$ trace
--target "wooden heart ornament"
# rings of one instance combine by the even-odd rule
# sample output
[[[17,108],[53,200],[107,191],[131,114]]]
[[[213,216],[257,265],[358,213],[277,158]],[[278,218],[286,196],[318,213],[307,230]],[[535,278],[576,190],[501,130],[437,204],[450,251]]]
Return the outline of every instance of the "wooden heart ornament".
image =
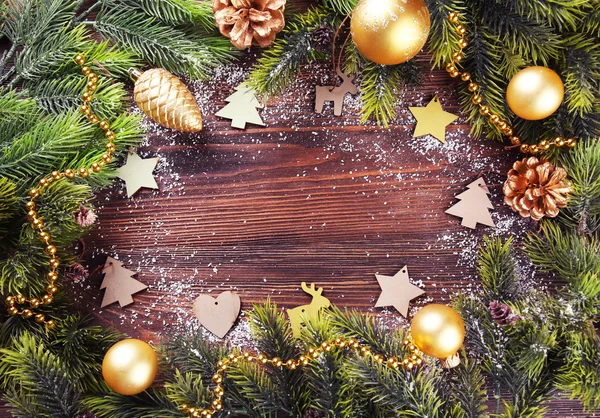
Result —
[[[234,292],[230,291],[222,292],[216,299],[206,294],[200,295],[194,302],[193,310],[195,315],[203,326],[209,331],[221,338],[223,338],[232,327],[240,313],[241,305],[240,297]]]

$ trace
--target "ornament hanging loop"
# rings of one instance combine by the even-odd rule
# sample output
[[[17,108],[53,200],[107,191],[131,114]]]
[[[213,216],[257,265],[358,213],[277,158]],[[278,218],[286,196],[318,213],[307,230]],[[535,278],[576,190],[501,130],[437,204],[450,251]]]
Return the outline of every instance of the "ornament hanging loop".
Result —
[[[127,71],[129,75],[131,80],[135,82],[142,74],[143,73],[134,68],[129,68],[128,71]]]

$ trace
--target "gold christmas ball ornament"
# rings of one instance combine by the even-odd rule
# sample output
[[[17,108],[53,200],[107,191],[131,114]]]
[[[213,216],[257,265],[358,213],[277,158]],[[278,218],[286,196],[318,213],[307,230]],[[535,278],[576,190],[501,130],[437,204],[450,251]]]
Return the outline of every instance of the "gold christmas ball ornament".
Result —
[[[553,114],[559,107],[563,100],[564,94],[564,85],[559,75],[552,70],[541,66],[532,66],[524,69],[518,72],[510,81],[507,88],[506,96],[509,107],[517,116],[527,120],[539,120],[547,117]]]
[[[465,332],[464,324],[459,314],[453,309],[445,305],[439,304],[429,304],[421,309],[414,317],[411,324],[411,333],[413,342],[423,353],[442,360],[449,358],[455,355],[462,345],[464,340]]]
[[[202,128],[202,117],[201,112],[192,94],[178,78],[164,69],[159,68],[146,71],[142,73],[136,70],[130,69],[130,75],[135,82],[134,93],[134,99],[139,108],[149,117],[161,125],[173,129],[185,132],[199,132]]]
[[[360,0],[353,11],[351,19],[351,36],[356,46],[363,56],[376,63],[386,65],[400,64],[409,60],[419,53],[427,40],[430,29],[430,14],[423,0]]]
[[[114,391],[122,395],[135,395],[141,393],[152,385],[158,371],[158,360],[155,352],[146,342],[136,339],[125,339],[112,346],[105,355],[102,365],[102,372],[104,379],[109,387]]]

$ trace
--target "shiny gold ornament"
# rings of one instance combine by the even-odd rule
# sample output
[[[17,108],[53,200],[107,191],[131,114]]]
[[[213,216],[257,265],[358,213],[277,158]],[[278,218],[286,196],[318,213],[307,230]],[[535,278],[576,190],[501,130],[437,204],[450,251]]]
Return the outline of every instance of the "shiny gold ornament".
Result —
[[[527,120],[539,120],[547,117],[554,113],[559,107],[562,102],[564,95],[564,85],[559,75],[555,72],[545,67],[537,66],[533,66],[524,69],[518,72],[511,80],[508,85],[506,95],[507,101],[510,108],[517,116]]]
[[[459,314],[453,309],[445,305],[439,304],[429,304],[422,308],[414,317],[411,324],[411,334],[414,342],[418,349],[424,353],[442,360],[455,355],[462,345],[464,340],[465,332],[464,324]]]
[[[541,161],[534,157],[530,157],[514,163],[513,168],[509,171],[507,179],[502,189],[505,195],[504,201],[516,212],[525,217],[530,217],[537,221],[545,217],[556,217],[559,213],[559,209],[566,206],[568,197],[572,190],[571,182],[567,178],[567,171],[560,167],[555,167],[548,161]],[[531,145],[528,150],[533,152]]]
[[[112,346],[105,355],[102,365],[102,372],[104,379],[109,387],[114,391],[122,395],[134,395],[142,392],[151,386],[155,378],[158,371],[158,362],[156,354],[150,345],[143,341],[136,339],[125,339]]]
[[[429,12],[423,0],[360,0],[353,11],[351,19],[351,36],[358,50],[368,59],[378,64],[391,65],[399,64],[409,60],[419,53],[427,40],[430,29],[430,17]]]
[[[173,129],[186,132],[199,132],[202,128],[202,116],[199,108],[192,94],[178,78],[169,72],[161,68],[146,71],[142,73],[136,70],[130,70],[130,74],[135,81],[134,100],[141,110],[149,117],[161,125]]]

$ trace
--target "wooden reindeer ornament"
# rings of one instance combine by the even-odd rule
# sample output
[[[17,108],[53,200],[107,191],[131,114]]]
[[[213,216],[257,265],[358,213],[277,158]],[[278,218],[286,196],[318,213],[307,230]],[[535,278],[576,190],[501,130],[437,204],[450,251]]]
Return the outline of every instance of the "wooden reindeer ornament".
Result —
[[[343,82],[340,86],[316,86],[316,96],[315,111],[318,113],[322,113],[324,104],[327,101],[334,101],[334,116],[341,116],[344,99],[347,93],[353,94],[357,94],[357,87],[353,84],[354,76],[348,76],[338,67],[336,71],[337,75],[341,78]]]
[[[313,283],[310,288],[303,281],[301,285],[304,291],[313,297],[313,298],[310,304],[301,306],[288,310],[288,314],[294,337],[300,337],[301,329],[306,325],[306,321],[309,321],[318,318],[319,309],[329,307],[331,304],[329,300],[322,295],[323,288],[318,288],[316,291]]]

